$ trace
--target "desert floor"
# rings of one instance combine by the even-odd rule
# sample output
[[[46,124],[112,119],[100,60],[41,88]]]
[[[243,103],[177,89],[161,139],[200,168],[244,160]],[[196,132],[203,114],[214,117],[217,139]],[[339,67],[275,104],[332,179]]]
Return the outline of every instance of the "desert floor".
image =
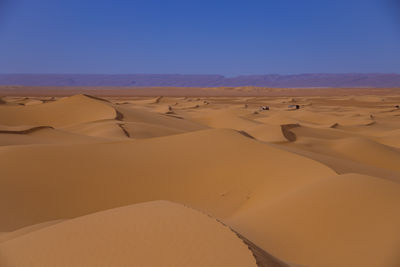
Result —
[[[61,93],[51,95],[47,90],[18,92],[18,88],[6,87],[0,101],[0,266],[223,266],[396,267],[400,266],[400,107],[400,94],[398,90],[339,90],[327,89],[291,91],[267,91],[245,88],[230,97],[231,87],[218,96],[213,96],[216,89],[194,91],[186,96],[157,96],[163,89],[154,89],[150,97],[125,94],[110,96],[110,90],[96,95],[96,90],[89,90],[92,94],[79,94],[62,97]],[[170,94],[177,95],[185,90],[176,89]],[[270,110],[260,110],[260,106],[268,106]]]

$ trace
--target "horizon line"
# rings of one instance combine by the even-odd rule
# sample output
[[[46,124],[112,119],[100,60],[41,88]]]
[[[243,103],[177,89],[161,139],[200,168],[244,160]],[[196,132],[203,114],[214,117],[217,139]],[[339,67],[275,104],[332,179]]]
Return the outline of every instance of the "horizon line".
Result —
[[[218,76],[229,77],[252,76],[273,76],[271,75],[280,76],[286,76],[309,75],[316,75],[314,74],[323,75],[349,75],[353,74],[360,75],[400,75],[400,73],[392,72],[315,72],[293,73],[288,74],[274,73],[252,74],[241,74],[229,75],[223,74],[201,73],[139,73],[95,73],[84,73],[60,72],[38,73],[30,73],[20,72],[6,73],[0,72],[0,75],[110,75],[108,76],[115,75],[180,75],[185,76],[183,75],[194,76]]]

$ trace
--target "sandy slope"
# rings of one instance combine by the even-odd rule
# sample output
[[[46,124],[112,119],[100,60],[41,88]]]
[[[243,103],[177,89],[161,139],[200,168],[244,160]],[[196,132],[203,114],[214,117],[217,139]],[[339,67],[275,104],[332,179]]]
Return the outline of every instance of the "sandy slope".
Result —
[[[238,266],[257,266],[255,259],[245,243],[241,240],[228,228],[210,217],[180,205],[161,201],[134,205],[101,212],[60,223],[40,229],[4,242],[0,244],[0,266],[7,266],[117,266]]]
[[[300,188],[297,192],[284,196],[272,204],[266,202],[260,193],[260,198],[254,199],[227,221],[235,228],[240,228],[243,234],[265,249],[288,260],[314,266],[399,266],[398,255],[400,230],[398,226],[400,222],[400,214],[398,210],[400,203],[400,184],[395,183],[377,178],[355,174],[348,174],[344,175],[328,177],[311,185]],[[366,255],[367,250],[372,254]]]
[[[255,190],[262,186],[266,188],[270,199],[293,190],[297,187],[327,176],[334,174],[330,169],[314,161],[257,142],[233,130],[220,129],[202,131],[152,139],[108,143],[64,145],[0,147],[0,168],[3,174],[0,180],[3,185],[0,189],[0,213],[6,212],[9,216],[0,222],[0,230],[7,230],[45,221],[77,216],[108,208],[155,199],[167,199],[185,203],[208,212],[221,218],[228,216],[239,206],[253,196]],[[25,162],[24,169],[13,163],[18,161]],[[40,168],[42,162],[46,162],[47,168]],[[282,162],[293,167],[288,168]],[[301,174],[296,170],[302,168]]]
[[[400,101],[399,95],[380,95],[345,96],[213,97],[109,97],[104,99],[83,95],[57,99],[49,97],[3,97],[0,109],[0,260],[6,266],[100,266],[120,266],[139,262],[146,266],[157,266],[160,259],[165,266],[287,266],[282,260],[308,266],[366,266],[370,267],[399,266],[400,220],[398,209],[400,205],[400,109],[395,107]],[[200,212],[167,202],[139,203],[156,200],[168,200],[186,205]],[[260,105],[269,105],[270,111],[259,111]],[[299,111],[287,106],[300,105]],[[220,222],[236,231],[236,235]]]

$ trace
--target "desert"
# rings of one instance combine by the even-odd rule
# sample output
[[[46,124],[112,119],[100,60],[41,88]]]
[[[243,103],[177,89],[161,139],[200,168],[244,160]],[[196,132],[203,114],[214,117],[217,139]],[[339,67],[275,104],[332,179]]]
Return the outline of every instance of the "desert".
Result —
[[[0,0],[0,267],[400,267],[400,0],[258,1],[106,0]]]
[[[400,221],[400,88],[314,88],[290,89],[247,87],[213,88],[75,88],[2,86],[0,106],[0,266],[274,266],[350,267],[357,266],[380,267],[399,267]]]

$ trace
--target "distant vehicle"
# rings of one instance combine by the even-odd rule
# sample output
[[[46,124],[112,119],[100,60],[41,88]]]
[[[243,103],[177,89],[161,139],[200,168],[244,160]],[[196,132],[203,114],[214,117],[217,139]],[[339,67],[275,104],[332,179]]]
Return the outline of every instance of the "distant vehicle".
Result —
[[[288,108],[292,108],[299,109],[300,107],[300,105],[289,105]]]
[[[399,109],[400,107],[400,105],[396,105],[395,108]]]
[[[259,110],[261,111],[264,110],[269,110],[270,109],[269,106],[261,106]]]

